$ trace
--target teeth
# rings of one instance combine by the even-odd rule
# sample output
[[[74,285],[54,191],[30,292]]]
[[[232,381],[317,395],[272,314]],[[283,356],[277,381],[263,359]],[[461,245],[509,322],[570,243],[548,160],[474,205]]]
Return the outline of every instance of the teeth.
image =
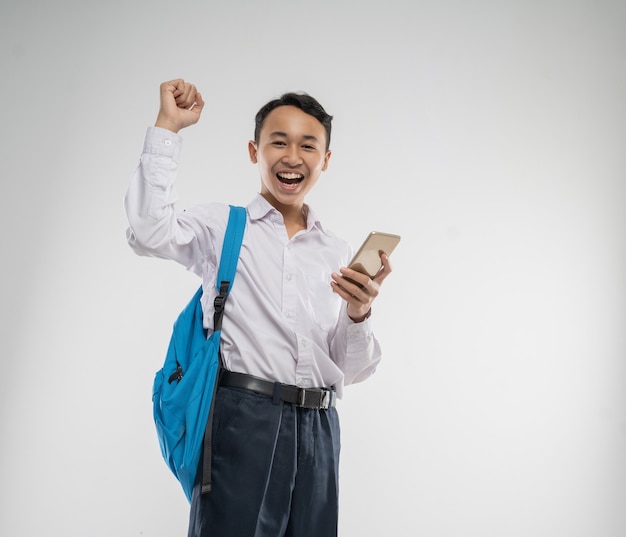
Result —
[[[278,175],[281,179],[290,180],[297,180],[302,178],[304,177],[300,174],[294,173],[279,173]]]

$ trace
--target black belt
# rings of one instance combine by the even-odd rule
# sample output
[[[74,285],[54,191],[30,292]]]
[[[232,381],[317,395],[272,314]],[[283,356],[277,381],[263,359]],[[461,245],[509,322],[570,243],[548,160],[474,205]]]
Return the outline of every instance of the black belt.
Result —
[[[250,375],[223,370],[220,375],[220,386],[238,388],[248,390],[265,395],[274,399],[293,404],[298,407],[313,409],[327,409],[335,406],[335,393],[332,389],[320,388],[302,388],[295,386],[266,380]]]

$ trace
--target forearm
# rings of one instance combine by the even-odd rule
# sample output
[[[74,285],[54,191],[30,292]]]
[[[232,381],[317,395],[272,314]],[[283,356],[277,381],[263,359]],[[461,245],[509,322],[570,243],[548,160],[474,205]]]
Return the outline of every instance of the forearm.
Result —
[[[373,374],[382,357],[380,345],[373,333],[369,318],[359,323],[354,323],[345,314],[340,320],[334,337],[331,343],[331,352],[334,360],[344,374],[344,384],[348,385],[363,381]]]
[[[158,128],[149,128],[145,140],[140,162],[131,178],[124,200],[125,209],[129,224],[127,236],[130,245],[139,255],[152,255],[174,259],[188,266],[192,263],[189,245],[194,240],[194,235],[188,227],[179,222],[175,210],[175,203],[177,196],[174,186],[181,146],[181,139],[177,134]]]

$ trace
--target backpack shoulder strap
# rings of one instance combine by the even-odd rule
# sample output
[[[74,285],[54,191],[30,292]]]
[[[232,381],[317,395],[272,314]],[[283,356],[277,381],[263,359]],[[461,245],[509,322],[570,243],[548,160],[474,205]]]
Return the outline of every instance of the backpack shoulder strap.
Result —
[[[231,205],[228,223],[224,239],[216,283],[219,292],[214,301],[215,312],[214,317],[214,333],[221,329],[225,303],[234,280],[247,219],[246,208]],[[213,414],[213,404],[211,407],[202,443],[202,467],[201,490],[203,494],[211,491],[211,477],[212,443],[211,434]],[[222,367],[221,355],[218,350],[220,367]],[[217,384],[213,389],[216,390]],[[212,397],[215,398],[215,392]]]
[[[233,285],[247,218],[246,209],[242,207],[231,205],[228,223],[224,238],[216,283],[219,293],[214,302],[215,310],[213,327],[215,331],[220,330],[225,303],[228,294]]]
[[[229,219],[223,243],[221,256],[217,280],[218,291],[222,281],[229,281],[232,288],[234,279],[247,218],[245,207],[233,206],[231,204]]]

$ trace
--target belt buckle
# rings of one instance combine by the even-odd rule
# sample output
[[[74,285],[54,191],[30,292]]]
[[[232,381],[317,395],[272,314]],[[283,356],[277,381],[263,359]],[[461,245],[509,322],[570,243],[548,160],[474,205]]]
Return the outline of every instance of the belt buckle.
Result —
[[[326,410],[331,407],[332,396],[331,391],[326,389],[316,390],[312,390],[304,388],[299,388],[298,399],[298,406],[306,408],[313,408]],[[315,402],[307,401],[307,392],[310,396],[315,395]]]

